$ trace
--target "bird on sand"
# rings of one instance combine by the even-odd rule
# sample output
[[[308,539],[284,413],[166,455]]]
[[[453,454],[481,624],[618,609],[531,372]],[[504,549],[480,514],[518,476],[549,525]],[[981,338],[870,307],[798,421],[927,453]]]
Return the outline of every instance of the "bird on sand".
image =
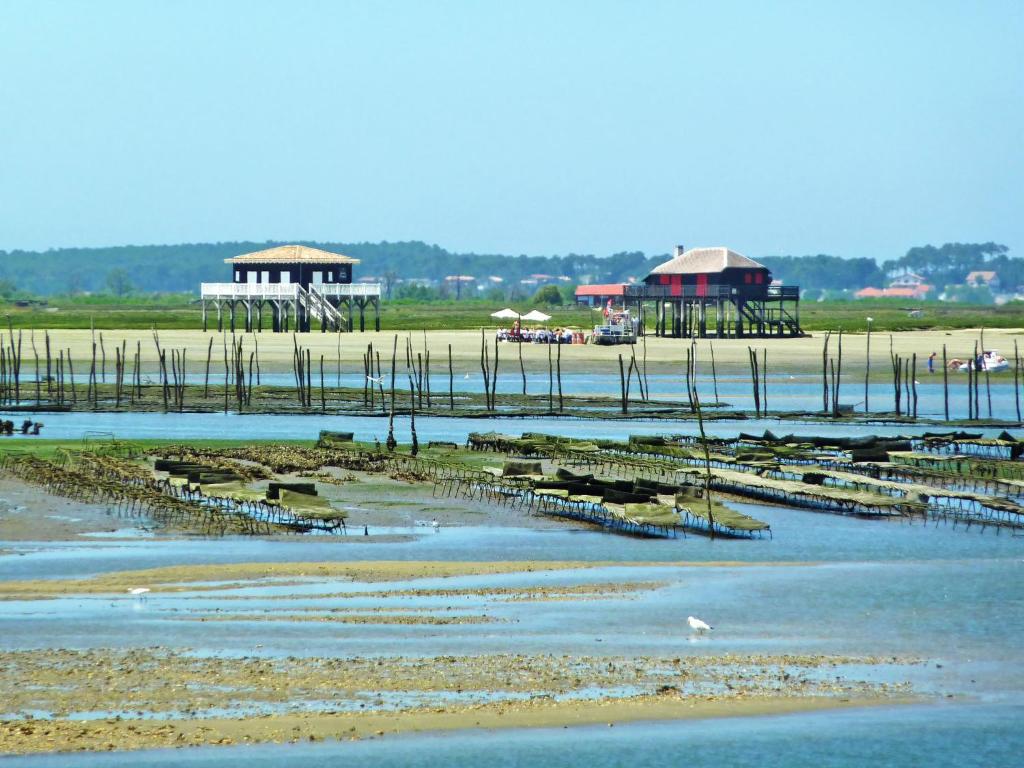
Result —
[[[690,628],[701,634],[708,631],[710,631],[714,628],[702,620],[693,616],[687,616],[687,622]]]

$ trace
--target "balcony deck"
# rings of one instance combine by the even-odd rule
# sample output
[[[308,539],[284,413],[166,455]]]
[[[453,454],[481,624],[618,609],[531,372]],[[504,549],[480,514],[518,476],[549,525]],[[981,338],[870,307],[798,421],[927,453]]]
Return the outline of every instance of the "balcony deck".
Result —
[[[201,298],[212,300],[279,300],[284,299],[295,300],[299,298],[300,286],[296,283],[201,283]],[[314,284],[310,287],[321,296],[335,298],[360,298],[381,297],[381,283],[353,283],[351,284]]]

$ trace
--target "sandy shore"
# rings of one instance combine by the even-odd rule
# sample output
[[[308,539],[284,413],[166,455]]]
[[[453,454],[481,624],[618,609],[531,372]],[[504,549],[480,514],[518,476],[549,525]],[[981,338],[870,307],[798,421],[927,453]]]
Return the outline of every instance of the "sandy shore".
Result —
[[[713,342],[716,364],[722,373],[746,371],[749,365],[747,348],[767,349],[769,369],[795,372],[820,370],[823,333],[816,333],[811,337],[796,339],[730,339],[698,342],[699,358],[710,365],[709,346]],[[336,374],[339,351],[343,373],[362,373],[362,356],[371,342],[383,361],[389,360],[396,332],[337,334],[308,333],[294,337],[309,351],[314,362],[323,354],[327,375]],[[922,370],[931,351],[941,354],[945,343],[949,357],[969,357],[980,336],[980,330],[911,331],[892,334],[892,349],[905,358],[916,352]],[[447,373],[448,348],[451,344],[455,375],[461,377],[467,373],[479,375],[480,331],[427,331],[426,343],[431,353],[431,370],[438,375]],[[223,339],[221,334],[184,330],[159,332],[163,349],[187,349],[188,371],[200,374],[205,368],[209,339],[214,339],[212,372],[223,372]],[[562,368],[567,371],[616,371],[619,353],[628,358],[629,348],[588,345],[562,346]],[[257,344],[262,371],[291,371],[294,336],[266,332],[259,334],[243,334],[246,352],[254,351]],[[158,355],[151,331],[113,330],[102,332],[107,353],[108,375],[113,375],[114,347],[125,341],[131,358],[139,341],[145,370],[154,371]],[[648,370],[676,369],[685,358],[686,340],[646,337]],[[88,330],[57,329],[49,332],[53,349],[70,349],[78,369],[85,370],[92,353],[92,336]],[[1014,339],[1020,340],[1024,329],[993,329],[984,331],[985,346],[1012,357]],[[867,338],[864,333],[843,336],[844,360],[858,368],[863,367]],[[525,344],[521,347],[527,371],[547,372],[548,346]],[[889,365],[890,334],[872,334],[871,349],[872,367]],[[506,343],[500,345],[500,360],[506,375],[518,374],[518,345]],[[399,365],[405,365],[404,340],[411,337],[416,351],[424,351],[423,332],[399,332]],[[33,366],[30,349],[25,353],[24,369]],[[635,347],[638,358],[642,356],[643,345]]]
[[[8,712],[43,711],[51,715],[44,719],[20,716],[0,721],[0,750],[19,753],[329,739],[361,738],[394,733],[472,728],[528,727],[764,714],[899,702],[911,695],[907,684],[879,684],[834,675],[846,665],[910,664],[914,661],[855,657],[734,655],[687,657],[498,654],[478,656],[335,658],[201,656],[162,648],[122,649],[19,651],[0,653],[0,682],[10,693],[5,703]],[[111,712],[110,717],[73,717],[77,712]]]

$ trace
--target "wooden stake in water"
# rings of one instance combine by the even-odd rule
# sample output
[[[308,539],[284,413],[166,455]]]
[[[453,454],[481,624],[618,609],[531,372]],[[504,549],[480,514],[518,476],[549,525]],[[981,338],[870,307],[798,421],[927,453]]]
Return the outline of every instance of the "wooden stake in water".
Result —
[[[983,327],[981,330],[981,348],[984,365],[984,370],[986,390],[988,419],[992,419],[992,403],[990,383],[990,372],[987,364],[988,360],[985,356],[984,333]]]
[[[968,415],[968,420],[974,420],[973,396],[974,358],[967,364],[967,393]]]
[[[767,349],[766,347],[762,349],[762,365],[759,371],[759,376],[762,382],[762,402],[761,404],[763,413],[767,416],[768,408],[767,383]]]
[[[49,398],[52,390],[51,381],[52,374],[51,363],[51,354],[50,339],[48,331],[44,331],[45,342],[46,362],[47,393]]]
[[[717,385],[717,378],[715,358],[713,348],[713,344],[709,339],[709,347],[711,366],[713,381],[713,388],[716,406],[720,400]]]
[[[71,394],[71,399],[73,404],[77,404],[77,392],[74,378],[75,377],[70,346],[67,351],[67,357],[69,380],[69,387]]]
[[[415,457],[418,453],[418,439],[415,424],[415,414],[416,408],[415,389],[413,381],[411,376],[409,376],[410,388],[410,418],[411,440],[411,455]]]
[[[840,394],[842,361],[842,339],[843,333],[841,327],[838,333],[837,347],[836,368],[834,377],[833,408],[833,415],[837,418],[840,414]]]
[[[867,327],[865,369],[864,400],[864,409],[865,413],[869,413],[869,389],[870,369],[871,359],[870,354],[871,332],[871,323],[868,322]]]
[[[306,405],[307,407],[311,406],[312,390],[312,382],[311,375],[312,371],[311,364],[311,354],[309,348],[306,351]]]
[[[942,353],[943,353],[942,361],[943,369],[943,384],[944,406],[944,420],[948,422],[950,420],[949,411],[948,375],[947,352],[945,343],[943,345]]]
[[[522,393],[524,397],[527,395],[527,381],[522,351],[522,334],[521,329],[516,339],[517,345],[519,362],[521,371],[522,385]]]
[[[1019,378],[1020,364],[1017,341],[1015,338],[1014,343],[1014,392],[1017,420],[1019,424],[1021,421],[1021,412],[1019,386]]]
[[[253,337],[254,345],[254,354],[253,354],[256,372],[256,383],[259,387],[261,383],[261,375],[259,354],[258,347],[258,336],[254,335]],[[251,380],[252,366],[252,361],[250,364],[250,378]],[[250,399],[251,397],[251,391],[250,393]]]
[[[383,376],[381,366],[381,359],[379,351],[375,352],[376,366],[376,377],[377,379],[382,413],[386,413],[385,399],[383,385]]]
[[[627,394],[624,365],[622,355],[619,353],[618,358],[620,373],[621,408],[621,413],[626,414],[628,410],[627,399]]]
[[[490,406],[492,410],[496,408],[496,389],[498,380],[499,362],[499,345],[496,339],[495,343],[494,358],[494,367],[492,377],[490,402]]]
[[[917,381],[916,376],[917,356],[916,352],[912,354],[911,372],[912,388],[912,405],[913,409],[912,414],[913,419],[917,420],[918,410],[918,404]]]
[[[208,398],[209,394],[209,378],[212,355],[213,336],[211,336],[209,340],[208,349],[208,353],[206,363],[204,382],[204,399]]]
[[[449,382],[449,392],[450,410],[454,411],[453,379],[452,346],[450,343],[448,346],[448,360]]]
[[[704,476],[705,482],[704,489],[707,506],[709,537],[713,539],[715,535],[713,509],[711,497],[711,484],[712,480],[709,444],[705,433],[701,408],[695,380],[694,378],[694,387],[690,395],[691,399],[695,406],[698,422],[700,440],[703,450],[705,471]]]
[[[489,364],[485,332],[481,327],[481,353],[480,362],[483,380],[483,388],[485,399],[485,409],[490,410],[489,394],[490,390],[489,385]]]
[[[829,411],[829,395],[828,360],[828,347],[831,331],[826,331],[823,344],[822,358],[823,370],[822,368],[823,398],[823,413],[827,414]]]
[[[35,370],[36,402],[37,408],[41,403],[41,392],[40,369],[40,361],[34,338],[34,329],[31,332],[30,340],[35,362]]]
[[[556,361],[559,410],[560,412],[564,410],[563,394],[561,376],[561,346],[560,342],[557,346],[557,357]]]
[[[390,397],[390,410],[388,435],[386,443],[389,452],[393,452],[397,446],[397,442],[394,436],[394,419],[396,403],[396,372],[398,335],[396,334],[393,341],[393,350],[391,364]]]
[[[752,348],[748,346],[748,362],[749,362],[755,412],[756,417],[760,417],[761,413],[760,400],[760,387],[758,379],[757,362],[757,357],[755,352]]]
[[[980,377],[981,373],[978,369],[977,363],[979,359],[978,344],[975,342],[973,363],[974,362],[976,368],[974,378],[974,412],[976,420],[980,420]]]
[[[642,354],[643,376],[643,385],[645,400],[650,400],[650,393],[647,372],[647,357],[646,334],[645,331],[642,337]]]
[[[688,348],[686,352],[685,379],[688,401],[688,405],[690,409],[691,413],[696,413],[695,406],[692,395],[693,389],[692,377],[693,373],[692,348]]]
[[[895,415],[899,416],[901,412],[900,406],[901,398],[901,362],[899,356],[894,354],[890,351],[892,369],[893,375],[894,397],[894,403]]]

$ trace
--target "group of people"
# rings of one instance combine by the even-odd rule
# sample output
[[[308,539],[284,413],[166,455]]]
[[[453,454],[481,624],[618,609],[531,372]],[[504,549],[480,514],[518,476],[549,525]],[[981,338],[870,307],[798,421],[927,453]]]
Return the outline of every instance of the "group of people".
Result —
[[[978,353],[974,359],[953,358],[946,364],[948,371],[965,371],[970,370],[977,371],[1000,372],[1008,368],[1009,364],[1005,357],[992,350],[986,350]],[[933,351],[927,359],[928,373],[935,373],[937,354]]]
[[[565,328],[556,328],[552,330],[545,328],[521,328],[518,319],[510,329],[499,329],[496,334],[496,340],[501,341],[548,344],[562,344],[583,343],[582,333]]]
[[[43,425],[41,422],[34,422],[31,420],[24,420],[21,425],[20,430],[20,434],[38,436]],[[15,423],[10,420],[2,420],[0,423],[0,434],[7,436],[13,436],[15,433]]]

